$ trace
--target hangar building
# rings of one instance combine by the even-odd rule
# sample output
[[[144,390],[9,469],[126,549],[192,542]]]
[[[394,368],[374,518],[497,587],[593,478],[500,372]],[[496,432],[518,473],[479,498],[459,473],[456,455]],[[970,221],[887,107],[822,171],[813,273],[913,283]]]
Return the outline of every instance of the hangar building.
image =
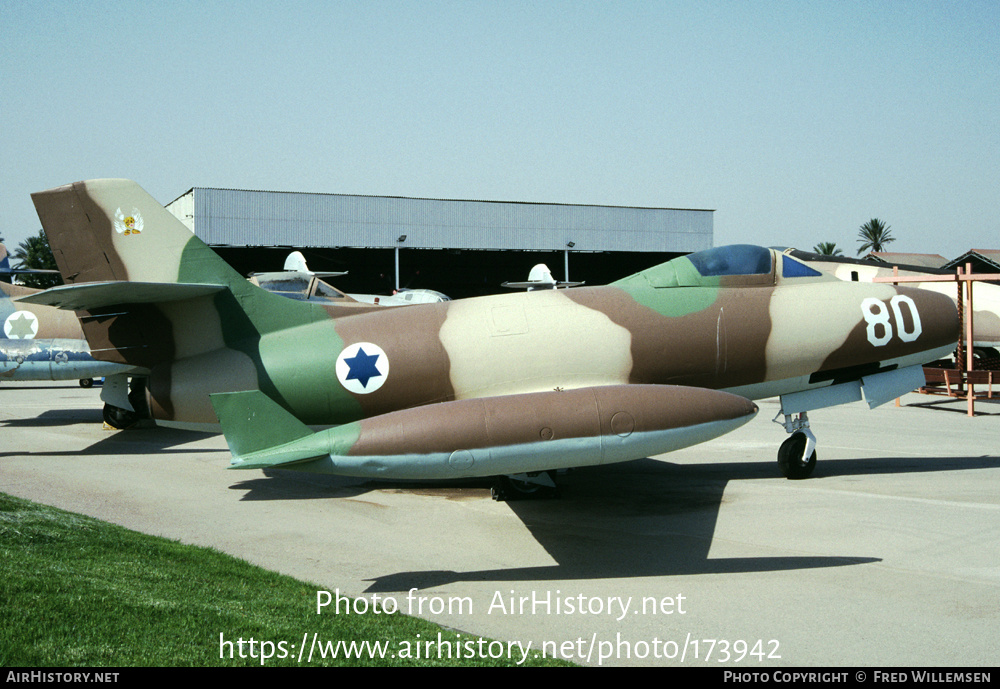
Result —
[[[395,287],[436,289],[454,298],[502,292],[503,281],[525,281],[533,264],[546,263],[556,278],[601,285],[683,254],[713,247],[713,210],[701,210],[458,200],[238,190],[194,187],[166,207],[241,273],[280,270],[289,251],[301,250],[313,271],[348,271],[348,275],[329,280],[343,291],[389,294]]]

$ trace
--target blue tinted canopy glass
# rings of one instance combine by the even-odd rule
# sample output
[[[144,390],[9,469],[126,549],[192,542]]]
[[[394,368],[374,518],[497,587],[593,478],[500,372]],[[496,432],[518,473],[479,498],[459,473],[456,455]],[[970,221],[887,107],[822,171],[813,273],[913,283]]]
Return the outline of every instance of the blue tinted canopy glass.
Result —
[[[820,276],[823,274],[793,259],[786,255],[783,258],[782,273],[784,277],[811,277]]]
[[[687,256],[698,271],[703,277],[716,276],[749,275],[766,274],[771,272],[772,268],[771,251],[762,247],[753,245],[730,245],[694,253]]]

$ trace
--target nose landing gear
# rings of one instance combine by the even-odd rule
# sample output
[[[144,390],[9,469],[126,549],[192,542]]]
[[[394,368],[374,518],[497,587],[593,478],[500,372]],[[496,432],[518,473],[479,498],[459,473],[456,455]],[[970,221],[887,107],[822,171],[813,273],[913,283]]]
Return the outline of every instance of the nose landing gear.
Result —
[[[782,425],[791,436],[784,441],[779,448],[777,459],[780,471],[787,479],[796,480],[808,478],[815,468],[817,457],[815,449],[817,443],[815,437],[809,428],[809,422],[806,411],[796,415],[784,414],[784,421],[778,421],[778,416],[783,416],[780,411],[773,421]]]

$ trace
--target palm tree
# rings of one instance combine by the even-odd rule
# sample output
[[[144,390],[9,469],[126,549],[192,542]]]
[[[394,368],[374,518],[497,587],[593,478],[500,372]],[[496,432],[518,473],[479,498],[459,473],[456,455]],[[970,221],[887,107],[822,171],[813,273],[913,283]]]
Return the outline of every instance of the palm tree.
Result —
[[[889,231],[890,227],[877,218],[873,218],[859,228],[859,241],[862,244],[858,251],[859,255],[869,251],[876,252],[883,251],[886,245],[894,240]]]
[[[831,256],[842,255],[842,251],[838,248],[834,242],[822,242],[813,247],[813,252],[822,255]]]
[[[20,261],[19,268],[44,269],[55,270],[57,266],[49,245],[47,238],[42,230],[39,230],[38,235],[27,239],[19,244],[18,248],[11,256]],[[57,274],[47,275],[27,274],[20,277],[20,281],[27,286],[42,289],[61,284],[63,279]]]

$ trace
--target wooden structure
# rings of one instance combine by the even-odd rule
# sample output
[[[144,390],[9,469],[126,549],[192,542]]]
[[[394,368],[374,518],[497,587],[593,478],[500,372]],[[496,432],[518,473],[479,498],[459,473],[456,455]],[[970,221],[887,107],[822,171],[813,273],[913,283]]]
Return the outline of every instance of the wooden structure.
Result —
[[[898,268],[894,267],[894,277],[874,278],[874,282],[908,283],[954,281],[957,287],[959,316],[961,322],[955,368],[949,369],[930,367],[924,367],[927,384],[919,391],[933,394],[946,394],[954,397],[967,399],[967,412],[970,417],[975,415],[974,402],[977,397],[993,399],[993,385],[1000,382],[1000,371],[976,370],[974,363],[973,344],[973,283],[978,280],[996,280],[996,275],[972,273],[971,264],[967,263],[964,272],[960,266],[954,275],[944,275],[898,276]],[[975,385],[987,385],[987,391],[976,394]],[[965,367],[961,368],[964,359]]]
[[[988,370],[965,370],[933,367],[927,366],[924,370],[926,382],[918,391],[924,394],[936,394],[959,398],[965,398],[969,395],[966,386],[968,385],[974,397],[991,399],[995,397],[1000,398],[1000,371]],[[975,385],[986,386],[986,390],[974,391]],[[999,388],[994,390],[995,384]]]

